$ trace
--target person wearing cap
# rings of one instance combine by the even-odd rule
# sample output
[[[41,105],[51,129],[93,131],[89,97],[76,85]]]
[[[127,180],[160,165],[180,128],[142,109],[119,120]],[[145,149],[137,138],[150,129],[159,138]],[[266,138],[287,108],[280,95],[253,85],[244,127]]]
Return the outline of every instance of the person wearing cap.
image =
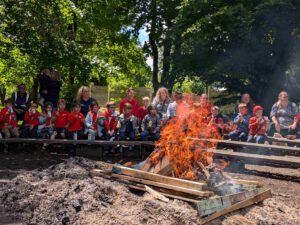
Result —
[[[176,116],[177,115],[176,111],[177,107],[177,104],[180,104],[182,102],[183,98],[182,92],[180,90],[176,90],[174,94],[173,93],[173,97],[174,101],[168,105],[167,111],[166,115],[167,113],[167,118],[170,119]]]
[[[250,118],[249,123],[249,134],[247,142],[253,142],[263,144],[265,140],[267,128],[268,121],[267,120],[263,115],[263,107],[262,107],[259,105],[258,105],[253,108],[253,114],[254,116]]]
[[[247,141],[249,129],[249,123],[250,115],[248,115],[248,109],[246,104],[245,103],[241,103],[240,105],[239,103],[239,112],[238,114],[233,121],[237,126],[236,130],[233,131],[228,134],[230,135],[228,135],[231,140],[238,141]]]

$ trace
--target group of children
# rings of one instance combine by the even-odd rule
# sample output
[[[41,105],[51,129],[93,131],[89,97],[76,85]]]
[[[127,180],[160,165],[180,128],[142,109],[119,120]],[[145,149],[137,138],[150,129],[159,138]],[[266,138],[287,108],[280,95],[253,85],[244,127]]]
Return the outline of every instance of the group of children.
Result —
[[[73,103],[71,112],[66,111],[66,101],[62,99],[58,100],[57,111],[50,102],[45,102],[42,113],[38,111],[38,105],[32,101],[29,109],[25,114],[24,121],[19,131],[17,116],[13,109],[12,103],[11,99],[5,100],[5,106],[0,113],[0,128],[4,138],[16,137],[27,138],[35,138],[54,139],[59,138],[64,139],[66,138],[74,140],[81,139],[96,140],[94,139],[108,140],[112,141],[116,139],[123,140],[136,140],[140,136],[141,140],[158,140],[160,137],[160,132],[161,120],[155,108],[150,105],[150,99],[146,96],[143,100],[143,106],[139,108],[133,114],[133,105],[129,103],[124,103],[121,116],[116,111],[116,105],[113,101],[106,104],[106,109],[103,113],[95,100],[90,104],[89,111],[85,117],[81,112],[81,105],[77,102]]]
[[[83,139],[93,140],[97,139],[114,141],[115,139],[122,140],[135,140],[139,138],[142,140],[159,140],[161,127],[164,122],[154,106],[150,104],[150,99],[147,97],[143,97],[143,107],[139,107],[133,102],[127,101],[121,102],[120,115],[116,112],[116,104],[113,102],[107,102],[105,111],[100,110],[100,107],[95,100],[90,104],[89,111],[86,116],[81,113],[81,104],[74,101],[71,112],[66,111],[66,101],[61,98],[58,102],[56,111],[52,104],[48,102],[44,103],[43,112],[38,112],[38,105],[32,102],[25,115],[23,124],[19,130],[17,117],[14,111],[11,99],[5,100],[5,106],[0,113],[0,135],[6,138],[14,137],[55,139],[59,138],[63,139],[67,138],[72,140]],[[257,104],[253,109],[253,115],[250,115],[246,104],[242,103],[238,106],[239,112],[232,122],[228,123],[221,114],[218,106],[208,106],[212,109],[207,118],[208,124],[215,128],[220,135],[232,140],[261,143],[265,142],[266,133],[270,124],[268,118],[263,115],[263,108]],[[171,119],[174,115],[169,117]]]
[[[242,103],[240,104],[239,105],[239,111],[238,115],[234,118],[233,122],[236,126],[236,129],[228,134],[228,138],[232,140],[239,141],[243,141],[259,143],[264,143],[269,124],[269,122],[268,118],[263,116],[263,109],[262,107],[258,105],[253,108],[253,114],[252,116],[248,114],[248,109],[246,104]]]

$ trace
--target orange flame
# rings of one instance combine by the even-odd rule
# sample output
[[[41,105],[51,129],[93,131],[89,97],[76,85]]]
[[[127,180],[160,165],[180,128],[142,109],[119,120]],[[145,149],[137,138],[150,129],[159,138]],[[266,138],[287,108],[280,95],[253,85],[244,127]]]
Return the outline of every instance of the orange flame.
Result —
[[[171,119],[164,127],[161,132],[161,139],[156,144],[156,151],[149,157],[152,164],[156,165],[164,155],[167,155],[172,162],[174,174],[176,177],[190,179],[194,180],[197,179],[197,173],[203,171],[203,168],[213,163],[213,152],[208,150],[216,147],[216,143],[205,141],[199,141],[192,138],[210,139],[208,138],[217,139],[221,139],[221,138],[214,123],[209,123],[208,118],[210,116],[212,104],[206,99],[197,100],[194,95],[186,95],[180,103],[177,103],[177,116]]]

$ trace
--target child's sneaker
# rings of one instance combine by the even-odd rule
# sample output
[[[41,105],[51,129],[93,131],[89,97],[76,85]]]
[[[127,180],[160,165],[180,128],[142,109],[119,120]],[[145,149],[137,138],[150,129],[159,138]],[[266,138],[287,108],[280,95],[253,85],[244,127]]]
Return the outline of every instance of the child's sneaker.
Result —
[[[111,137],[109,141],[111,141],[111,142],[115,140],[115,137]]]
[[[55,138],[57,134],[58,133],[54,132],[53,133],[50,138],[51,140],[55,140]]]

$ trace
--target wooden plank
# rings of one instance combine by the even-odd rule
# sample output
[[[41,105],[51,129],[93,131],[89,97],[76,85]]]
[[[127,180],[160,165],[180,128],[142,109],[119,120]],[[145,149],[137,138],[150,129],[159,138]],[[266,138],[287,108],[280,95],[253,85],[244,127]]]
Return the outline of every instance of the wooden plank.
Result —
[[[198,212],[201,217],[204,216],[220,211],[237,203],[243,201],[248,198],[252,197],[267,190],[268,189],[262,188],[256,188],[248,191],[244,191],[234,194],[223,196],[218,197],[214,197],[204,200],[199,201],[196,205]]]
[[[234,152],[227,150],[214,150],[214,158],[219,158],[233,160],[241,160],[246,163],[250,164],[254,164],[258,165],[263,164],[274,164],[283,166],[289,168],[300,168],[300,157],[284,156],[270,156],[254,154],[238,152]]]
[[[93,179],[97,179],[99,175],[100,176],[103,177],[107,179],[115,179],[120,182],[124,183],[130,188],[146,192],[145,185],[141,184],[134,183],[132,182],[123,180],[118,178],[114,178],[109,175],[111,175],[111,171],[108,172],[108,170],[98,170],[101,171],[96,173],[92,171],[91,174],[92,175],[94,176]],[[155,189],[155,187],[151,186],[152,188],[161,194],[165,196],[173,199],[177,199],[191,203],[197,203],[200,201],[198,200],[180,196],[179,195],[175,195],[168,193],[162,192],[158,190]]]
[[[181,200],[186,202],[193,203],[193,204],[198,202],[199,200],[192,199],[190,198],[186,198],[181,196],[173,195],[168,193],[160,192],[156,190],[158,192],[162,195],[167,197],[169,198]],[[134,184],[136,185],[128,185],[129,187],[130,188],[146,192],[145,185],[140,185]]]
[[[272,195],[270,189],[267,190],[258,194],[243,201],[237,203],[220,211],[206,217],[202,219],[201,224],[204,224],[209,222],[217,218],[226,214],[251,205],[255,204],[264,200],[268,198],[272,197]]]
[[[232,179],[234,182],[245,185],[252,185],[260,187],[263,187],[263,183],[262,181],[252,180],[248,180],[236,179]]]
[[[140,141],[107,141],[97,140],[93,141],[87,140],[79,140],[59,139],[52,140],[48,139],[40,139],[20,138],[11,138],[7,139],[3,138],[4,139],[0,139],[0,143],[17,143],[24,144],[22,143],[33,144],[45,144],[43,143],[50,144],[62,144],[62,145],[66,144],[79,145],[77,144],[94,145],[107,145],[111,146],[122,145],[133,145],[135,146],[140,145],[143,143]]]
[[[161,160],[161,163],[160,170],[156,173],[161,175],[170,176],[172,173],[173,169],[173,165],[171,161],[169,160],[168,156],[165,155]]]
[[[112,173],[110,176],[112,177],[119,178],[123,180],[127,180],[130,181],[147,185],[149,185],[162,188],[176,191],[188,194],[202,197],[206,197],[213,196],[214,194],[213,192],[209,191],[200,191],[193,189],[184,188],[179,186],[169,185],[170,184],[161,183],[149,180],[145,180],[145,179],[128,176],[119,174]]]
[[[273,142],[277,142],[289,144],[298,145],[300,146],[300,139],[294,139],[280,138],[272,137],[268,136],[267,139],[269,141]]]
[[[202,142],[204,141],[216,143],[220,146],[239,147],[247,147],[255,149],[264,150],[268,150],[268,152],[269,153],[273,153],[269,150],[271,150],[274,152],[283,152],[286,154],[292,154],[292,155],[296,154],[300,154],[300,148],[296,147],[282,146],[273,145],[261,144],[251,143],[235,141],[227,140],[208,139],[202,138],[192,138],[190,137],[189,139],[198,142],[196,141]]]
[[[189,188],[195,190],[202,190],[206,188],[207,187],[206,183],[204,183],[193,181],[175,178],[173,177],[169,177],[144,171],[134,169],[122,166],[117,165],[113,165],[112,172],[118,174],[122,174],[132,176],[138,178],[149,180],[153,181],[167,184],[181,187],[185,188]]]
[[[146,185],[145,186],[145,190],[154,198],[160,200],[164,202],[169,202],[169,199],[155,190]]]
[[[150,161],[148,157],[145,161],[144,165],[142,166],[140,170],[145,171],[149,171],[152,166],[151,162]]]

